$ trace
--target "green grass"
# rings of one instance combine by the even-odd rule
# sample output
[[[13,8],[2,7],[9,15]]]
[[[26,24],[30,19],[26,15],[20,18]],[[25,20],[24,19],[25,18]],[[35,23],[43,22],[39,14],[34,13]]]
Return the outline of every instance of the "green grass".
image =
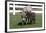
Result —
[[[33,28],[38,27],[42,27],[42,14],[36,14],[36,18],[34,19],[36,19],[35,24],[31,24],[23,25],[18,25],[18,23],[22,20],[21,16],[17,15],[18,16],[10,15],[10,27],[11,29],[22,28]]]

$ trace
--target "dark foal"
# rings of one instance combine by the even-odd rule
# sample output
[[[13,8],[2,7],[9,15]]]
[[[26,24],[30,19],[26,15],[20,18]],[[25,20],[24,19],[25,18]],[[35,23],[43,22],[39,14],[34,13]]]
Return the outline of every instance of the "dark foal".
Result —
[[[35,25],[35,13],[30,11],[29,13],[27,10],[26,15],[27,16],[26,19],[27,22],[25,23],[34,23]]]
[[[25,14],[26,12],[26,24],[29,23],[30,23],[31,15],[31,10],[30,12],[26,11]]]

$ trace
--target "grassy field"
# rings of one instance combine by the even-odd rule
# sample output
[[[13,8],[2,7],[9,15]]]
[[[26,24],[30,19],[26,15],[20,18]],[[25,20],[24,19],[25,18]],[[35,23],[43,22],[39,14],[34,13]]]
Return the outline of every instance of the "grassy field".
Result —
[[[21,16],[17,15],[18,16],[15,16],[11,14],[10,15],[10,29],[22,28],[33,28],[38,27],[42,27],[42,14],[36,14],[35,20],[36,18],[35,24],[31,24],[23,25],[18,25],[18,23],[22,20]]]

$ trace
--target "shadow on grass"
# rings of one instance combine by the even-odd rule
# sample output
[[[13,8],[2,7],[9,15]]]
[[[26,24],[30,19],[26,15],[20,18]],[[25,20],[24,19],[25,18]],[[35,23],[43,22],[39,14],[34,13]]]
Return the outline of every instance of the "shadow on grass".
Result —
[[[31,25],[32,23],[31,22],[26,24],[26,22],[20,22],[17,24],[21,26],[24,25]]]

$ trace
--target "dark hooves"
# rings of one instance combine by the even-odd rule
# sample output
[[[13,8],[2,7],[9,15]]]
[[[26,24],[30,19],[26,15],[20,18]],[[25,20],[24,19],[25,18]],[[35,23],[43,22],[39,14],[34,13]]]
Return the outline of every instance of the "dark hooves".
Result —
[[[22,25],[21,21],[19,24],[18,22],[18,25]]]

